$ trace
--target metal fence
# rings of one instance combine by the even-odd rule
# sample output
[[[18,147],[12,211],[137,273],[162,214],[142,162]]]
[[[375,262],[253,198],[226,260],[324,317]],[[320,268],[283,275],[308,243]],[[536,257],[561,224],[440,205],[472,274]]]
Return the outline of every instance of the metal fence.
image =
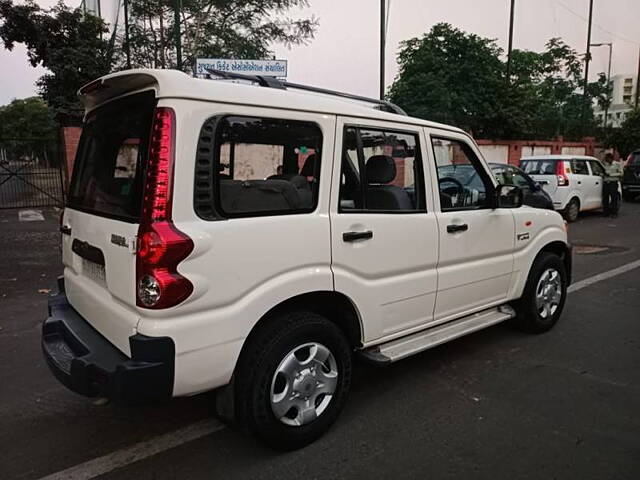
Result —
[[[12,138],[10,139],[0,139],[0,209],[51,206],[62,206],[64,202],[64,176],[63,163],[58,139],[28,138]]]

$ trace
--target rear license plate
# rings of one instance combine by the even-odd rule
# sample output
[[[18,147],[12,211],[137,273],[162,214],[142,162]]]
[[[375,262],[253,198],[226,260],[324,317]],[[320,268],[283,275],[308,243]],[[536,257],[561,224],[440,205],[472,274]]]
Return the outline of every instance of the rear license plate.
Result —
[[[82,258],[82,270],[84,275],[97,281],[101,283],[105,283],[106,279],[105,274],[105,266],[90,261]]]

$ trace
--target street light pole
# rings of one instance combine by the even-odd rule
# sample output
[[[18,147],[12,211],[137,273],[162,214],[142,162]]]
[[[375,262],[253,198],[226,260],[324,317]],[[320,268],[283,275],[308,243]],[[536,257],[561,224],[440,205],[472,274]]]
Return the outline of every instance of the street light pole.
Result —
[[[515,0],[511,0],[510,14],[509,33],[508,48],[508,52],[506,72],[506,80],[507,86],[510,82],[511,70],[511,62],[513,39],[513,34],[514,14]]]
[[[180,13],[182,5],[181,0],[175,0],[174,11],[174,24],[175,32],[176,54],[176,62],[178,70],[182,70],[182,61],[181,42],[180,19]]]
[[[587,103],[588,91],[588,79],[589,69],[590,55],[591,33],[592,27],[593,5],[593,0],[590,0],[589,5],[588,27],[587,38],[587,43],[585,61],[585,69],[584,86],[583,95],[584,99],[583,106],[583,124],[586,120]]]
[[[129,28],[128,5],[128,0],[124,0],[124,12],[125,34],[125,49],[127,69],[131,69],[130,47],[129,40]]]
[[[612,49],[612,43],[611,42],[607,43],[595,43],[590,46],[597,47],[605,46],[609,47],[608,69],[607,72],[607,102],[605,105],[603,127],[607,127],[607,118],[610,99],[609,91],[611,74]]]
[[[383,100],[385,93],[385,46],[386,42],[385,21],[385,4],[386,0],[380,0],[380,73],[380,80],[379,91],[380,99]]]

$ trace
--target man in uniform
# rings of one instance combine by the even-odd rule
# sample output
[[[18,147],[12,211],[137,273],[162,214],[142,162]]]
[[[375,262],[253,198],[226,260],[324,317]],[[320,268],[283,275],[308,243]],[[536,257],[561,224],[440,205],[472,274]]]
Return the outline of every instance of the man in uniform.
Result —
[[[605,216],[617,217],[620,201],[619,197],[618,186],[623,174],[623,170],[620,162],[614,162],[612,153],[607,153],[604,160],[605,174],[603,182],[603,211]]]

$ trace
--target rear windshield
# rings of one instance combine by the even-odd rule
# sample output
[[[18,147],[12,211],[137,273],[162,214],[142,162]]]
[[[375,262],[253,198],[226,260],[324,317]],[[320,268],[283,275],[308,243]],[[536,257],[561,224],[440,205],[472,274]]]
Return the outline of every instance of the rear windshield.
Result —
[[[555,174],[556,168],[556,164],[557,160],[551,159],[543,159],[539,160],[522,160],[520,166],[521,169],[526,173],[532,175],[536,175]]]
[[[134,222],[138,220],[140,215],[144,173],[144,161],[147,157],[148,140],[155,103],[154,92],[145,92],[120,99],[101,107],[90,114],[85,121],[75,161],[68,201],[69,207],[103,216],[116,218]]]
[[[628,164],[630,166],[640,166],[640,152],[634,152],[631,157]]]

